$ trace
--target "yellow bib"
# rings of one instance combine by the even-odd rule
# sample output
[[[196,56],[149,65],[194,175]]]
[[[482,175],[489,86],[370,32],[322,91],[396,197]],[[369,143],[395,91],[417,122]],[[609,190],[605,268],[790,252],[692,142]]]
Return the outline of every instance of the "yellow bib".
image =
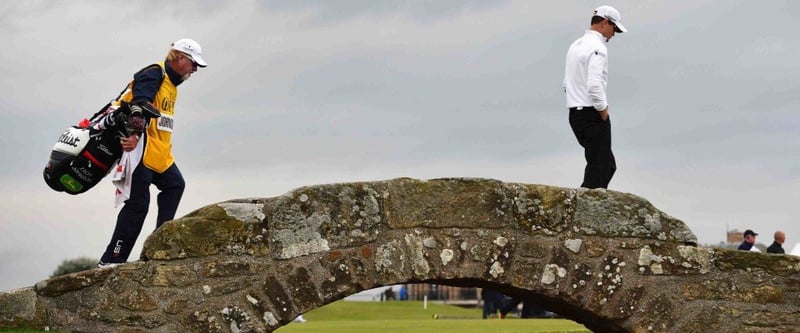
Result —
[[[161,117],[151,119],[146,130],[147,140],[142,159],[145,166],[158,173],[162,173],[168,169],[174,162],[174,158],[171,151],[171,134],[173,130],[174,118],[174,108],[177,97],[177,88],[171,81],[165,72],[165,65],[163,61],[156,64],[160,67],[163,73],[163,80],[161,85],[155,96],[153,104],[161,113]],[[120,101],[130,102],[132,100],[133,80],[115,103],[118,105]]]

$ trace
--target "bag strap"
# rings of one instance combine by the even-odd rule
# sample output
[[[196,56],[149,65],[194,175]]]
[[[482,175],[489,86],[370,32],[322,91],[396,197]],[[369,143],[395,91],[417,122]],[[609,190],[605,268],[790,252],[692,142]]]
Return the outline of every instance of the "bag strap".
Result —
[[[165,68],[157,64],[151,64],[141,69],[134,74],[134,77],[139,74],[143,72],[151,69],[156,68],[160,69],[161,75],[161,82],[159,82],[159,86],[166,75]],[[93,115],[89,119],[90,122],[94,121],[105,115],[112,102],[109,102]],[[123,88],[117,96],[112,101],[120,100],[122,96],[128,89],[132,87],[133,80]]]

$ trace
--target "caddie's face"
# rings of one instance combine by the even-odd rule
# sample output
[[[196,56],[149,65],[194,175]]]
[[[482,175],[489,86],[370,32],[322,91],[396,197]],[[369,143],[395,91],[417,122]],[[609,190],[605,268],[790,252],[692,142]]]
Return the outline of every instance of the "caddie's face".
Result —
[[[188,79],[192,73],[196,72],[198,68],[198,64],[189,56],[185,54],[181,54],[181,56],[177,63],[179,64],[176,66],[175,71],[184,78],[184,80]]]

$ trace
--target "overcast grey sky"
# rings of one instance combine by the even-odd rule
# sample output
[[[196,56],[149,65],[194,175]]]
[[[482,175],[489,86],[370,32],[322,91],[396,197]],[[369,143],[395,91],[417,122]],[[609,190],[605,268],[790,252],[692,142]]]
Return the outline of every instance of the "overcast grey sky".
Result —
[[[83,195],[71,196],[48,189],[40,175],[57,136],[68,126],[95,112],[122,89],[137,69],[162,59],[172,41],[188,36],[200,42],[208,66],[179,87],[173,149],[188,186],[177,216],[209,204],[235,198],[276,196],[305,185],[398,178],[483,177],[505,181],[577,187],[582,179],[583,155],[569,128],[561,84],[565,49],[587,28],[592,9],[606,3],[619,9],[629,33],[615,36],[609,44],[609,97],[617,172],[609,188],[642,196],[667,213],[684,221],[707,244],[723,241],[726,228],[752,228],[761,234],[758,241],[769,245],[772,232],[781,229],[787,232],[787,251],[800,239],[796,210],[800,197],[799,143],[800,78],[798,1],[558,1],[544,5],[534,1],[172,1],[28,1],[0,2],[0,38],[5,46],[0,55],[0,107],[2,170],[0,177],[0,290],[29,286],[49,276],[61,261],[82,256],[99,257],[111,236],[117,211],[113,206],[113,188],[108,179]],[[131,258],[136,258],[155,223],[151,213]]]

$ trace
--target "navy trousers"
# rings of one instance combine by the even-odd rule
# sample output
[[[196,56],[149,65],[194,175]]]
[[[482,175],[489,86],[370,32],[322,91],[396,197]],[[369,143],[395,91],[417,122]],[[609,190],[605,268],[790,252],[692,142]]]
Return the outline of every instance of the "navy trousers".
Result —
[[[585,150],[585,157],[587,164],[585,168],[583,182],[581,187],[590,188],[607,188],[610,181],[616,170],[616,162],[611,147],[611,129],[610,116],[607,120],[603,121],[598,111],[592,107],[584,107],[580,110],[573,108],[570,109],[569,118],[569,123],[578,142]]]
[[[158,213],[156,223],[156,229],[165,222],[173,219],[185,188],[185,183],[181,173],[176,164],[171,165],[164,173],[158,173],[146,167],[143,163],[139,163],[132,175],[132,180],[130,198],[124,204],[118,215],[115,229],[110,242],[100,260],[104,263],[122,263],[127,262],[129,256],[142,229],[150,204],[150,184],[155,185],[160,192],[157,196]]]

